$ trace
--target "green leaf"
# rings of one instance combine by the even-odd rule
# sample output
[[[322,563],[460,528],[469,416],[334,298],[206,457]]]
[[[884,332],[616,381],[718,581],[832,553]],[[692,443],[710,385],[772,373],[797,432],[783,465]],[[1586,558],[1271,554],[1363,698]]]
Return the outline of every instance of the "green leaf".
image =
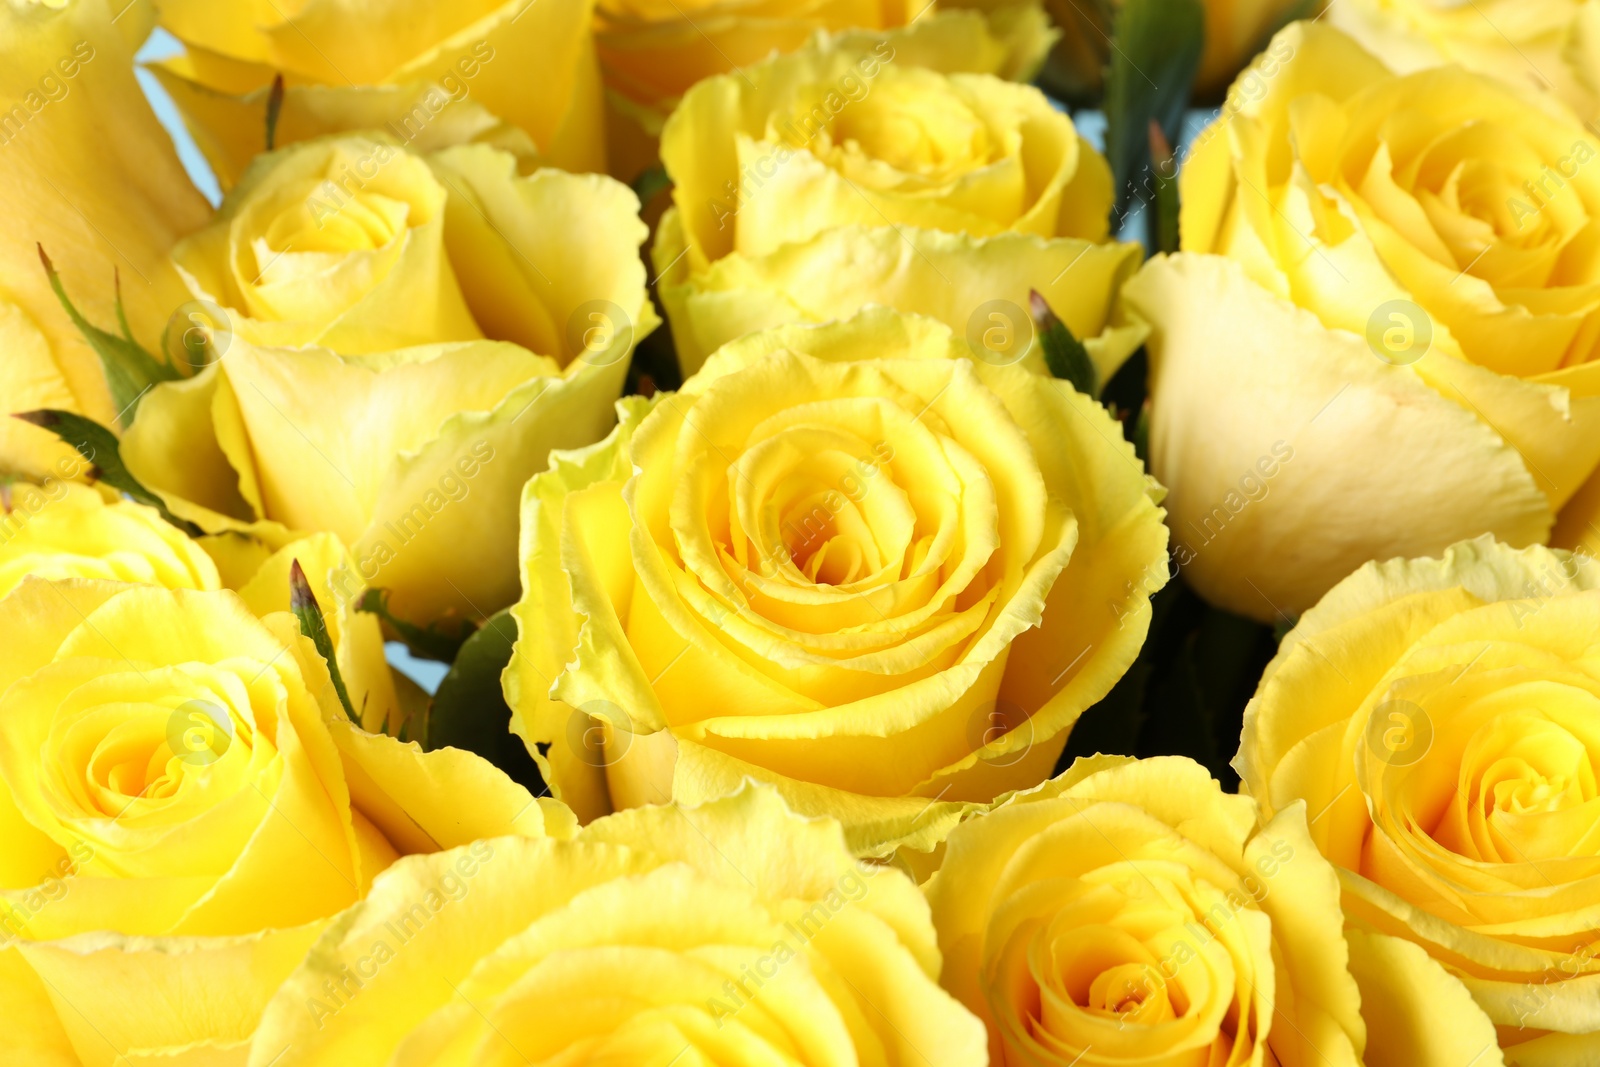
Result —
[[[522,739],[509,730],[511,711],[504,699],[500,677],[513,655],[518,626],[507,608],[496,614],[462,644],[459,656],[439,686],[429,715],[424,748],[431,750],[450,746],[476,753],[505,771],[508,775],[537,794],[543,791],[542,778]]]
[[[182,375],[169,364],[159,360],[132,339],[122,305],[119,278],[117,285],[117,314],[125,336],[120,337],[94,326],[76,308],[69,297],[59,274],[41,244],[37,248],[50,285],[70,319],[100,359],[111,395],[120,412],[119,421],[124,428],[131,424],[143,394],[156,383],[179,379]]]
[[[1135,417],[1132,438],[1136,453],[1141,462],[1148,468],[1149,462],[1150,407],[1147,401],[1140,408]]]
[[[275,74],[267,102],[265,120],[265,150],[270,152],[275,149],[277,129],[285,94],[285,84],[282,72]]]
[[[460,620],[454,632],[443,629],[437,622],[424,628],[393,615],[388,607],[389,590],[374,587],[366,589],[357,605],[357,611],[376,615],[395,632],[415,655],[451,664],[456,660],[465,641],[471,637],[476,628],[470,621]]]
[[[131,344],[138,344],[135,340],[127,317],[120,284],[120,269],[113,266],[113,277],[116,313],[120,330],[124,339]]]
[[[1244,709],[1276,647],[1268,627],[1206,605],[1181,579],[1175,578],[1153,596],[1150,631],[1136,661],[1107,697],[1085,712],[1073,729],[1056,772],[1065,769],[1075,757],[1101,752],[1140,756],[1185,755],[1203,763],[1228,791],[1237,788],[1238,777],[1229,764],[1238,747]]]
[[[1292,22],[1317,18],[1324,6],[1324,0],[1294,0],[1273,19],[1248,53],[1253,56],[1265,51],[1276,34]]]
[[[118,439],[107,427],[76,413],[51,408],[12,414],[16,418],[49,431],[76,450],[92,467],[91,478],[100,481],[125,494],[137,502],[157,509],[166,521],[193,537],[203,536],[204,531],[194,523],[178,518],[167,507],[165,501],[138,481],[122,462]]]
[[[1152,165],[1153,185],[1150,217],[1151,239],[1149,243],[1153,252],[1170,254],[1178,251],[1180,210],[1176,163],[1168,140],[1158,123],[1152,119],[1149,128],[1149,135]]]
[[[1112,169],[1116,196],[1114,218],[1123,218],[1140,184],[1139,175],[1151,166],[1148,131],[1151,120],[1158,123],[1169,143],[1177,143],[1204,44],[1206,18],[1201,0],[1124,0],[1117,14],[1107,74],[1104,107],[1107,116],[1106,155]]]
[[[1154,674],[1163,663],[1158,654],[1174,614],[1174,608],[1182,603],[1186,590],[1178,580],[1171,580],[1151,597],[1151,618],[1146,640],[1133,664],[1107,695],[1084,712],[1072,729],[1066,746],[1056,768],[1056,773],[1063,771],[1078,757],[1097,754],[1140,755],[1140,740],[1150,715],[1148,695],[1153,678],[1158,685],[1162,679]]]
[[[302,634],[311,639],[317,651],[326,662],[332,683],[347,716],[357,727],[361,727],[361,721],[353,707],[342,677],[323,614],[298,559],[294,559],[290,569],[291,610],[298,620]]]
[[[1174,581],[1162,592],[1175,591],[1163,632],[1155,634],[1142,653],[1154,667],[1154,678],[1147,692],[1147,717],[1140,738],[1139,755],[1169,754],[1186,755],[1204,764],[1229,790],[1235,787],[1238,779],[1230,764],[1239,744],[1244,709],[1275,649],[1268,627],[1207,605],[1183,581]]]
[[[1099,390],[1096,367],[1082,344],[1054,313],[1042,295],[1035,290],[1030,292],[1030,309],[1048,368],[1054,377],[1068,381],[1079,391],[1091,397],[1097,397]]]
[[[1234,777],[1229,765],[1239,745],[1243,711],[1273,650],[1267,627],[1209,606],[1199,612],[1166,673],[1170,683],[1162,692],[1152,692],[1152,715],[1145,740],[1151,751],[1188,755],[1205,765],[1228,786]]]
[[[1075,107],[1099,108],[1103,89],[1104,71],[1110,55],[1110,36],[1115,21],[1115,0],[1074,0],[1070,5],[1052,5],[1052,15],[1064,32],[1046,60],[1038,80],[1039,86],[1049,94]]]
[[[663,165],[657,164],[641,172],[632,183],[632,188],[639,200],[642,208],[646,207],[662,192],[672,186],[672,181]]]
[[[1146,719],[1146,693],[1152,672],[1152,664],[1142,656],[1135,661],[1107,695],[1084,712],[1073,726],[1055,770],[1057,774],[1069,767],[1075,759],[1099,754],[1137,756],[1139,736]]]

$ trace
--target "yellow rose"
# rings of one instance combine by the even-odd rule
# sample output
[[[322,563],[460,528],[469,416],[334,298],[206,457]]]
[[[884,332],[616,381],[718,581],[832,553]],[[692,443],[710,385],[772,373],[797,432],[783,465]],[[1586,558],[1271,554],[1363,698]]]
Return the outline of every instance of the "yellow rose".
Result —
[[[600,0],[596,8],[596,41],[611,106],[608,125],[612,173],[629,179],[655,161],[662,125],[688,89],[701,80],[756,65],[772,55],[798,51],[820,32],[869,48],[885,37],[905,37],[907,25],[932,54],[961,65],[954,68],[992,73],[1021,82],[1030,81],[1056,35],[1038,3],[986,0],[936,7],[936,0],[910,5],[901,0],[770,0],[756,7],[730,0],[704,0],[684,6],[652,0]]]
[[[338,918],[270,1004],[250,1057],[250,1067],[382,1067],[387,1064],[529,1063],[881,1065],[885,1067],[981,1067],[985,1062],[982,1026],[937,986],[940,959],[925,901],[903,873],[854,861],[835,822],[799,819],[769,790],[749,786],[701,807],[662,806],[625,812],[597,821],[569,840],[502,839],[399,862],[381,877],[366,900]]]
[[[1062,113],[1036,89],[961,70],[915,30],[870,44],[819,40],[798,53],[777,57],[741,72],[707,79],[689,91],[665,128],[661,156],[676,186],[652,252],[682,369],[692,374],[714,349],[749,332],[786,323],[845,318],[871,302],[936,317],[983,348],[986,330],[1001,330],[1003,362],[1030,352],[1029,290],[1038,289],[1077,337],[1085,339],[1104,380],[1140,344],[1140,328],[1107,329],[1111,299],[1139,258],[1136,245],[1103,244],[1112,202],[1109,167]]]
[[[987,1023],[992,1064],[1280,1064],[1286,1067],[1354,1067],[1364,1063],[1462,1067],[1484,1047],[1461,1048],[1488,1030],[1461,988],[1436,964],[1406,956],[1412,946],[1381,934],[1343,933],[1339,878],[1308,835],[1305,805],[1289,804],[1263,823],[1251,798],[1226,795],[1203,768],[1184,757],[1078,759],[1066,773],[953,830],[941,868],[925,887],[946,962],[941,983]]]
[[[174,257],[219,328],[210,350],[221,355],[194,377],[151,389],[123,441],[122,454],[134,476],[207,531],[246,529],[278,547],[294,532],[331,531],[351,547],[355,565],[335,581],[341,601],[368,585],[391,588],[395,613],[423,624],[443,616],[489,614],[516,599],[517,494],[529,475],[545,468],[550,448],[589,444],[610,429],[634,344],[657,325],[637,249],[646,236],[633,192],[608,178],[546,169],[519,178],[512,157],[483,145],[450,149],[423,160],[382,141],[344,137],[300,145],[261,158],[207,229],[180,244]]]
[[[1427,554],[1486,530],[1513,544],[1574,540],[1590,517],[1595,488],[1555,520],[1600,465],[1600,261],[1584,250],[1600,215],[1600,165],[1594,139],[1575,122],[1505,84],[1452,67],[1396,77],[1341,33],[1320,24],[1297,24],[1281,33],[1239,85],[1223,117],[1200,137],[1181,174],[1183,254],[1149,262],[1124,290],[1131,311],[1151,324],[1151,469],[1170,490],[1176,557],[1197,589],[1219,606],[1264,620],[1296,615],[1366,560]]]
[[[1204,44],[1193,88],[1200,96],[1212,96],[1221,92],[1267,41],[1272,32],[1294,17],[1315,15],[1324,5],[1324,0],[1200,0],[1204,11]],[[1046,8],[1063,33],[1047,61],[1041,80],[1056,93],[1077,100],[1096,98],[1103,90],[1103,73],[1112,55],[1113,20],[1121,0],[1093,0],[1084,4],[1073,0],[1046,0]]]
[[[530,481],[524,495],[519,651],[503,678],[514,727],[539,759],[554,790],[584,818],[669,798],[692,804],[723,794],[749,776],[774,783],[797,811],[838,817],[857,851],[880,856],[902,844],[928,851],[963,815],[1049,775],[1076,717],[1108,691],[1133,661],[1149,627],[1149,595],[1167,579],[1160,495],[1106,410],[1064,382],[1014,366],[988,366],[938,322],[877,307],[839,324],[782,327],[724,346],[679,393],[623,402],[624,421],[605,443],[554,457],[552,469]]]
[[[106,1066],[116,1063],[241,1064],[265,1003],[337,913],[364,897],[375,877],[400,855],[457,847],[483,836],[572,831],[570,813],[534,798],[484,761],[456,749],[432,752],[359,731],[347,723],[324,664],[287,611],[257,617],[239,595],[91,581],[30,578],[0,601],[0,899],[0,998],[7,1008],[0,1057],[5,1063]]]
[[[103,323],[115,322],[112,275],[119,270],[128,320],[139,337],[158,338],[172,310],[183,301],[183,285],[165,258],[176,237],[203,224],[208,208],[191,184],[132,74],[132,47],[119,31],[137,22],[133,15],[113,23],[121,2],[73,0],[62,5],[0,3],[0,191],[15,214],[0,236],[0,470],[39,480],[77,462],[74,453],[48,432],[6,415],[43,408],[70,409],[111,425],[119,417],[97,357],[72,324],[48,286],[36,244],[45,247],[88,317]]]
[[[398,735],[406,720],[415,687],[394,675],[387,663],[382,633],[376,616],[359,612],[355,601],[341,595],[336,580],[353,566],[345,547],[332,534],[315,534],[296,540],[275,552],[255,539],[231,532],[194,541],[162,518],[155,509],[105,495],[95,489],[54,479],[37,486],[23,483],[0,489],[0,599],[30,576],[54,580],[79,578],[155,585],[170,589],[235,590],[257,616],[290,610],[290,567],[298,560],[323,611],[329,635],[351,701],[367,728]]]
[[[375,7],[352,0],[238,0],[155,0],[162,24],[186,45],[185,53],[153,65],[225,190],[236,183],[265,143],[267,101],[275,74],[287,85],[276,133],[278,145],[349,131],[382,129],[423,152],[474,141],[496,144],[522,157],[571,170],[604,171],[603,103],[591,29],[593,0],[464,0],[449,3],[415,0]]]
[[[390,142],[359,136],[314,141],[258,156],[207,226],[175,245],[171,258],[194,296],[230,312],[228,327],[252,342],[285,346],[318,345],[357,355],[428,343],[478,339],[483,336],[467,306],[445,246],[449,188],[426,160]],[[480,151],[484,171],[507,158]]]
[[[1341,0],[1328,6],[1327,19],[1397,71],[1408,72],[1452,63],[1520,85],[1553,92],[1585,120],[1600,119],[1600,3],[1590,0],[1485,0],[1460,7],[1445,0]]]
[[[1247,710],[1236,768],[1267,814],[1304,800],[1317,846],[1340,870],[1346,914],[1360,927],[1403,938],[1412,957],[1437,959],[1469,992],[1480,1010],[1458,1019],[1492,1044],[1480,1063],[1498,1063],[1492,1043],[1497,1031],[1505,1063],[1524,1066],[1585,1063],[1600,1051],[1600,1011],[1592,992],[1599,977],[1600,838],[1594,768],[1600,761],[1600,664],[1592,637],[1600,626],[1600,565],[1590,558],[1537,546],[1516,551],[1486,537],[1452,546],[1441,558],[1370,563],[1339,584],[1289,632]]]
[[[154,509],[123,500],[108,501],[95,489],[54,479],[38,485],[23,483],[0,485],[0,599],[11,592],[29,575],[50,579],[80,578],[156,585],[171,589],[221,589],[218,567],[200,545],[166,521]]]

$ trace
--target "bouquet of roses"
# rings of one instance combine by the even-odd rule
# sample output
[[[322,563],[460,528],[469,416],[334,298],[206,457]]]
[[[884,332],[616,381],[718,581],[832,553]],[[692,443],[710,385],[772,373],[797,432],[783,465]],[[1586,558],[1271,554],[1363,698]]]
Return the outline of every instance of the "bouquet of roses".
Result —
[[[693,0],[0,0],[0,707],[0,1064],[19,1067],[421,1067],[425,1065],[1532,1067],[1600,1062],[1600,562],[1600,207],[1600,0],[1262,0]]]

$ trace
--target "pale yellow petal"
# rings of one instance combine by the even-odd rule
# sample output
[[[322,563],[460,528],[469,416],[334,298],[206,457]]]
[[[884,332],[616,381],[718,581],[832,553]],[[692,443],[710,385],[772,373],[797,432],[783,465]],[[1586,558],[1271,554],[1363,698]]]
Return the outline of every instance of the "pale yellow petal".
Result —
[[[1370,1037],[1366,1062],[1373,1067],[1416,1065],[1423,1067],[1455,1067],[1461,1063],[1504,1064],[1493,1025],[1472,1001],[1464,986],[1416,945],[1389,936],[1351,928],[1345,933],[1351,949],[1351,969],[1362,991],[1363,1011]]]
[[[1177,563],[1208,600],[1262,620],[1291,617],[1309,607],[1342,576],[1368,559],[1429,554],[1487,529],[1514,545],[1543,540],[1554,518],[1522,458],[1473,412],[1439,396],[1406,367],[1389,366],[1373,356],[1362,339],[1326,329],[1315,317],[1251,283],[1239,266],[1221,257],[1182,254],[1150,262],[1125,290],[1131,310],[1151,323],[1152,472],[1168,488]],[[1241,334],[1225,325],[1243,319],[1257,324]]]
[[[34,205],[0,244],[0,337],[6,344],[4,391],[7,412],[50,406],[77,411],[110,425],[118,418],[98,359],[71,323],[49,287],[35,247],[40,244],[52,258],[78,308],[93,322],[111,329],[116,321],[114,273],[119,271],[130,325],[143,345],[159,349],[168,316],[185,300],[183,286],[165,258],[176,237],[202,224],[207,211],[132,75],[132,49],[113,21],[117,12],[104,0],[67,5],[11,4],[0,11],[0,95],[10,107],[0,128],[0,186],[14,202]],[[0,469],[41,477],[68,454],[47,432],[6,418],[0,429]]]

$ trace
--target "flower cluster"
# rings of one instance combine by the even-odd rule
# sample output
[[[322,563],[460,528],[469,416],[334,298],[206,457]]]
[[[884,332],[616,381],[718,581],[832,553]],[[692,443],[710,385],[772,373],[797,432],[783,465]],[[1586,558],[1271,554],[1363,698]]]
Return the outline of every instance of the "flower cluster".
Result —
[[[420,1065],[1528,1067],[1600,1061],[1600,567],[1600,304],[1600,0],[1506,2],[1207,0],[521,0],[0,0],[0,186],[16,209],[0,238],[0,1005],[0,1064],[28,1067],[392,1067]]]

